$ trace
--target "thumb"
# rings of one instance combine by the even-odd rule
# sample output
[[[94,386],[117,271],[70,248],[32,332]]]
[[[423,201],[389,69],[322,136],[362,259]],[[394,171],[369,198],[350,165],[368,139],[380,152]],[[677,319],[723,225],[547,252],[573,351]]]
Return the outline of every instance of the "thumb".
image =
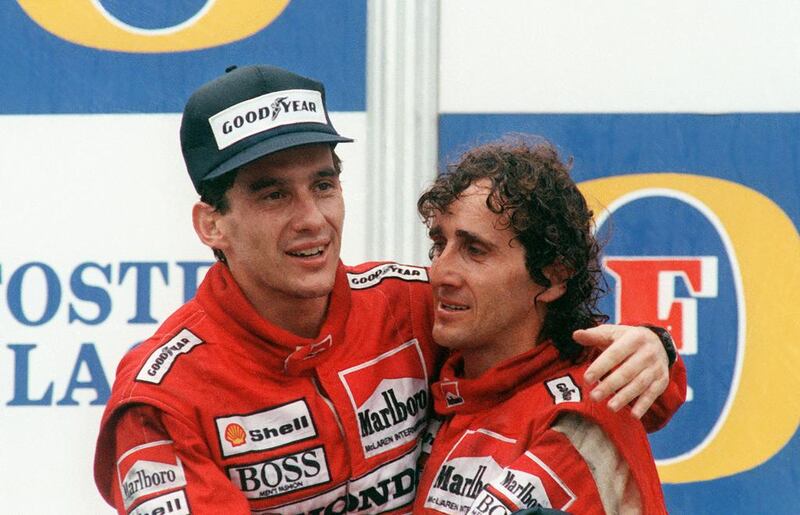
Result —
[[[617,326],[607,324],[585,329],[575,330],[572,334],[574,341],[584,346],[607,347],[612,343],[617,335]]]

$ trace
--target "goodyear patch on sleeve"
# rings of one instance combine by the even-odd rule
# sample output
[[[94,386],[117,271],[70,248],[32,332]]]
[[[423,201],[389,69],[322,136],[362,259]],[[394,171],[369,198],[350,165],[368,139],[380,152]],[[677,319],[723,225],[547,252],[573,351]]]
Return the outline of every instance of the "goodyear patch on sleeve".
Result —
[[[178,357],[189,352],[198,345],[205,342],[187,329],[183,329],[178,334],[168,341],[154,350],[145,362],[136,377],[136,381],[146,382],[154,384],[160,384]]]

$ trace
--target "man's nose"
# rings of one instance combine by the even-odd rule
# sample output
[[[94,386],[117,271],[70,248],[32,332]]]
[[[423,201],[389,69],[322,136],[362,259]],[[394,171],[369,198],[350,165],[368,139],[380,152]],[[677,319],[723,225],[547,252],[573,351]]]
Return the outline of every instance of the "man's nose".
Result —
[[[439,254],[435,256],[431,264],[431,269],[430,276],[432,287],[443,286],[457,286],[460,282],[460,276],[458,272],[458,268],[457,253],[450,246],[446,246]]]
[[[325,218],[316,198],[312,195],[308,194],[301,194],[296,197],[294,205],[293,222],[293,229],[299,232],[304,231],[312,231],[317,230],[323,226],[325,222]]]

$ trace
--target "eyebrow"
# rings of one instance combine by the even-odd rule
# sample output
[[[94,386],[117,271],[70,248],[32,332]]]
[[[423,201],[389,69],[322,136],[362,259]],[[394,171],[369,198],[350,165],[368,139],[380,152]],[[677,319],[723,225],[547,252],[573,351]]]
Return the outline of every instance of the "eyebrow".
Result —
[[[455,230],[456,237],[457,237],[466,243],[478,243],[486,247],[491,249],[496,248],[496,245],[482,238],[476,234],[466,230],[460,229]]]
[[[466,230],[458,229],[454,232],[457,238],[465,243],[478,243],[490,249],[496,248],[496,245],[482,238],[476,234]],[[434,239],[442,236],[443,232],[440,226],[432,226],[428,233],[429,238]]]
[[[254,181],[247,186],[247,189],[251,192],[256,192],[263,189],[282,185],[286,183],[286,181],[282,179],[278,179],[271,177],[263,177]],[[321,178],[336,177],[340,174],[335,169],[331,168],[327,168],[314,173],[314,179]]]
[[[264,177],[256,180],[249,184],[246,188],[251,192],[256,192],[263,189],[273,187],[281,184],[285,182],[285,181],[269,177]]]

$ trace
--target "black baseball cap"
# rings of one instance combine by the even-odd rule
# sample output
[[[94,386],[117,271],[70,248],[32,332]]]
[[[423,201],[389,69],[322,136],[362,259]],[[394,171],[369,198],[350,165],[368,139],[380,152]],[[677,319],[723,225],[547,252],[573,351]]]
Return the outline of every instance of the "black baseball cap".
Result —
[[[242,67],[230,67],[225,74],[205,84],[192,94],[184,109],[180,132],[182,152],[192,182],[197,192],[201,182],[218,177],[263,156],[292,147],[308,144],[350,142],[354,140],[339,135],[331,123],[325,104],[324,84],[277,67],[258,65]]]

